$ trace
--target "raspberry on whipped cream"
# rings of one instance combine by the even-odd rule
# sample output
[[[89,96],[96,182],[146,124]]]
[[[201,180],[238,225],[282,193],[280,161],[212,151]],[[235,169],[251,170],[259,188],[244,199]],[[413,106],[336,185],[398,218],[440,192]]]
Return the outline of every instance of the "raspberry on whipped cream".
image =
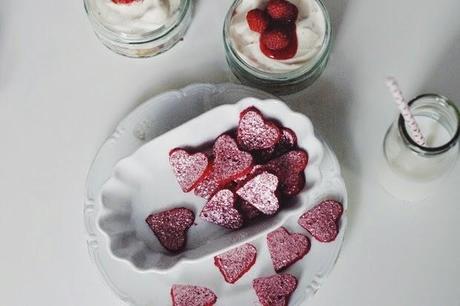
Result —
[[[265,0],[241,0],[240,4],[236,7],[229,25],[229,37],[234,50],[240,57],[245,62],[250,66],[262,71],[270,73],[285,73],[299,68],[308,64],[320,51],[324,41],[326,33],[326,18],[322,9],[315,0],[290,0],[287,5],[287,1],[273,0],[269,1]],[[295,33],[297,38],[295,50],[291,50],[290,54],[278,58],[274,58],[267,56],[263,49],[264,44],[260,44],[261,40],[261,34],[250,29],[247,18],[247,13],[256,9],[267,11],[276,22],[289,22],[295,24]],[[281,34],[273,33],[268,38],[264,35],[263,40],[275,47],[285,45],[287,42]]]

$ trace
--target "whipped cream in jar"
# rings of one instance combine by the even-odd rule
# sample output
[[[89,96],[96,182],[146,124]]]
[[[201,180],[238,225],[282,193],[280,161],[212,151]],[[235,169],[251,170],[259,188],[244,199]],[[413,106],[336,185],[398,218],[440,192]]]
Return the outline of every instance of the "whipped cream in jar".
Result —
[[[253,10],[268,11],[269,0],[237,0],[232,6],[226,17],[224,28],[224,41],[228,63],[234,75],[243,83],[255,86],[274,93],[287,94],[303,89],[313,83],[320,75],[326,66],[329,56],[331,44],[331,26],[328,12],[320,0],[288,0],[290,4],[295,6],[298,13],[291,26],[295,42],[294,50],[289,58],[271,56],[264,52],[263,33],[252,30],[249,24],[248,13]],[[278,22],[272,20],[275,28]],[[269,25],[268,30],[273,26]]]
[[[110,49],[117,53],[131,57],[148,57],[156,55],[169,49],[177,43],[184,35],[191,21],[192,0],[84,0],[85,8],[96,34],[103,43]]]

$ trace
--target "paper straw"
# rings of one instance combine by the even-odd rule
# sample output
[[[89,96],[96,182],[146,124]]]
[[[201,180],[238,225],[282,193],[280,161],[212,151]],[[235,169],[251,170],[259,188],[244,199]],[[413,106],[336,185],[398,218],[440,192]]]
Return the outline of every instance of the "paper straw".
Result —
[[[407,126],[409,127],[411,136],[417,144],[422,146],[426,146],[426,140],[421,131],[412,113],[408,104],[404,98],[396,80],[392,77],[386,77],[386,84],[392,95],[405,121]]]

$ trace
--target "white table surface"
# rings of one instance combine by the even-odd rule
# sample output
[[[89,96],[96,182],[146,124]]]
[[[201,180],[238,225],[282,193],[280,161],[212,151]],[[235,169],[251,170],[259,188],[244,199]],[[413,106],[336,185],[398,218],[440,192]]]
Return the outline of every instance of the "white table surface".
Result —
[[[110,306],[123,305],[105,284],[88,256],[82,213],[85,178],[92,158],[105,138],[126,113],[153,95],[196,82],[220,82],[229,80],[221,36],[223,19],[232,0],[197,0],[194,20],[185,40],[170,51],[155,58],[138,60],[121,57],[103,47],[93,33],[80,0],[63,1],[1,0],[0,5],[0,222],[1,244],[0,277],[0,305],[11,306],[47,305]],[[383,134],[395,115],[395,109],[383,83],[384,75],[395,74],[408,98],[423,92],[438,92],[460,102],[460,2],[453,0],[423,1],[418,0],[352,1],[325,0],[333,18],[335,32],[334,47],[329,65],[320,79],[306,91],[286,98],[296,109],[304,110],[331,144],[341,161],[350,196],[349,225],[342,253],[336,266],[309,306],[460,306],[460,173],[458,164],[451,177],[433,198],[412,205],[404,204],[385,193],[376,180],[375,159],[380,151]]]

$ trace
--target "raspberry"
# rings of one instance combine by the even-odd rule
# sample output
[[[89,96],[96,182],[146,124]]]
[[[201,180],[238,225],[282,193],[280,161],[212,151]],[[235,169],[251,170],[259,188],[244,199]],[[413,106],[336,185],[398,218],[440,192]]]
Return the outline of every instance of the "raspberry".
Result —
[[[246,19],[250,29],[253,31],[261,33],[267,29],[270,22],[270,19],[268,15],[265,11],[258,9],[253,9],[248,12],[246,16]]]
[[[289,45],[290,41],[290,33],[285,28],[281,27],[276,27],[271,29],[270,29],[263,32],[260,39],[261,43],[267,47],[269,49],[275,51],[281,50],[285,48]]]
[[[113,3],[118,4],[130,4],[137,1],[141,1],[139,0],[112,0]]]
[[[298,15],[298,11],[297,7],[293,4],[285,0],[270,0],[266,8],[268,15],[275,21],[286,23],[291,23],[296,21]]]

